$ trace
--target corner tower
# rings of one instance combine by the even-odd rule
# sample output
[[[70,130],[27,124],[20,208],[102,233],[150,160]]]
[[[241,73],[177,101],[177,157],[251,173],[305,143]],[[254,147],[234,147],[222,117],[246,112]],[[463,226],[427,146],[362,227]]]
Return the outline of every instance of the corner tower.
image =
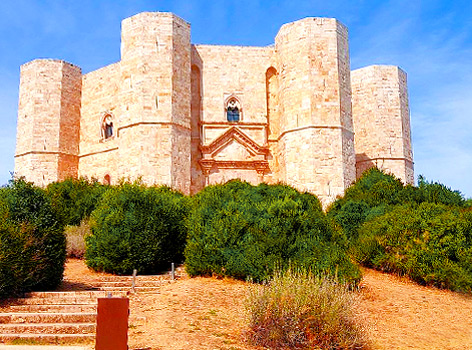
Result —
[[[63,180],[68,177],[76,177],[78,169],[78,156],[80,121],[81,84],[82,80],[81,69],[64,61],[47,59],[38,59],[25,64],[21,67],[15,165],[15,177],[23,176],[37,185],[44,186],[51,182]]]
[[[325,205],[333,201],[337,195],[342,195],[344,191],[355,179],[355,162],[354,141],[351,108],[350,70],[347,29],[335,19],[327,18],[308,18],[282,26],[277,36],[275,46],[279,65],[279,103],[280,125],[279,149],[282,154],[280,180],[299,189],[316,193]]]
[[[357,177],[361,176],[364,171],[374,166],[392,173],[399,178],[406,184],[414,184],[413,158],[412,151],[406,73],[396,66],[369,66],[352,72],[352,85],[353,95],[352,99],[354,126],[356,134],[355,139]]]
[[[144,182],[165,184],[189,194],[190,189],[191,105],[191,63],[190,24],[171,13],[148,13],[139,14],[122,21],[121,97],[122,113],[119,121],[118,134],[122,176],[136,175],[141,176]]]

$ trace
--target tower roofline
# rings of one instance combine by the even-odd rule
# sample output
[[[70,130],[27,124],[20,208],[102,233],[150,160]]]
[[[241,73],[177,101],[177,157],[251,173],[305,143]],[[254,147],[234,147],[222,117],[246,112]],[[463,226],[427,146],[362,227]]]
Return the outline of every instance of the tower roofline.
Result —
[[[404,74],[407,75],[406,71],[401,68],[401,67],[394,65],[385,65],[378,64],[374,65],[370,65],[352,70],[351,73],[358,72],[362,72],[370,70],[381,69],[395,69]]]
[[[142,17],[149,17],[153,16],[164,17],[169,17],[174,19],[178,21],[187,26],[190,26],[190,23],[185,20],[177,15],[171,12],[160,12],[158,11],[154,12],[148,11],[146,12],[141,12],[134,15],[126,18],[122,20],[122,24],[128,21],[131,21],[137,18]]]
[[[348,29],[344,24],[337,19],[333,17],[306,17],[295,21],[283,24],[280,28],[276,36],[276,39],[280,34],[280,33],[287,30],[291,27],[302,23],[306,23],[318,21],[321,25],[325,22],[333,22],[333,20],[336,24],[341,26],[347,31]]]
[[[29,66],[34,64],[47,62],[56,63],[60,63],[64,64],[81,69],[79,66],[64,60],[59,59],[45,58],[38,58],[31,61],[25,63],[20,66],[21,68]]]

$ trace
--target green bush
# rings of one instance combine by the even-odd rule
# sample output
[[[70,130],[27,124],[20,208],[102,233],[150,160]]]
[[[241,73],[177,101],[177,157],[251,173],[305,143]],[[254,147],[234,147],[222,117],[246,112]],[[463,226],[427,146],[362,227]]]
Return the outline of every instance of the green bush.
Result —
[[[68,178],[66,180],[49,184],[46,190],[48,196],[51,200],[52,206],[62,221],[64,225],[79,226],[82,220],[87,219],[95,208],[103,194],[109,186],[105,186],[94,180],[89,180],[85,178],[76,179]]]
[[[440,204],[425,202],[419,205],[409,204],[399,206],[384,215],[365,223],[359,230],[359,238],[353,249],[354,255],[360,263],[382,270],[408,276],[415,281],[424,284],[461,291],[472,291],[472,212]]]
[[[21,293],[33,290],[46,290],[55,288],[61,282],[63,274],[66,254],[66,243],[62,225],[43,190],[23,180],[11,180],[9,185],[0,189],[0,298],[17,295]]]
[[[363,202],[371,208],[380,205],[390,205],[399,204],[398,196],[404,187],[401,181],[393,176],[382,171],[377,168],[370,168],[363,173],[361,177],[354,182],[346,191],[343,197],[338,199],[330,206],[329,211],[335,211],[339,209],[349,201],[356,202]]]
[[[418,187],[424,202],[429,202],[439,204],[443,204],[447,205],[465,207],[467,204],[462,194],[458,190],[454,191],[444,185],[437,182],[428,182],[424,176],[420,175],[418,178]]]
[[[367,342],[354,308],[356,301],[355,296],[344,286],[331,279],[319,277],[303,271],[295,272],[289,269],[285,273],[275,272],[273,279],[262,285],[252,285],[245,303],[246,310],[249,317],[249,326],[248,339],[252,344],[272,349],[360,349],[367,348]]]
[[[92,234],[86,237],[86,264],[95,270],[121,274],[131,274],[134,268],[143,274],[155,273],[169,266],[171,262],[181,263],[185,246],[186,230],[184,223],[185,217],[188,211],[187,199],[177,192],[173,191],[166,187],[147,187],[137,183],[131,184],[125,183],[117,187],[112,187],[106,191],[96,209],[92,212],[91,219]]]
[[[350,240],[358,238],[358,229],[363,223],[371,220],[378,216],[395,209],[397,205],[410,204],[418,204],[426,202],[456,206],[463,208],[467,207],[467,203],[459,191],[453,191],[440,183],[427,182],[423,176],[419,176],[419,187],[408,185],[404,186],[399,179],[376,168],[371,168],[366,171],[354,184],[347,189],[344,197],[338,199],[332,204],[328,210],[328,216],[343,228],[345,234]]]
[[[188,240],[185,252],[187,272],[192,276],[207,275],[230,276],[241,279],[249,277],[257,281],[265,280],[271,275],[276,265],[285,268],[290,264],[309,268],[315,273],[328,273],[332,275],[338,274],[341,279],[354,284],[360,279],[360,273],[357,267],[351,263],[338,238],[329,224],[316,197],[307,193],[301,193],[288,186],[262,184],[256,187],[238,180],[221,185],[209,186],[193,197],[193,205],[188,221]]]

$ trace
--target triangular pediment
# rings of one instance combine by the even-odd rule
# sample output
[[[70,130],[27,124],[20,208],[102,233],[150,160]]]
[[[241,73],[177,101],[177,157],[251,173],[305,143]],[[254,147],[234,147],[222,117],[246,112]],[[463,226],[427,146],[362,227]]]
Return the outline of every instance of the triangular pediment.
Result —
[[[236,140],[232,139],[221,148],[218,149],[217,152],[213,153],[212,156],[215,160],[245,160],[249,159],[255,155],[248,151],[247,147]]]
[[[213,141],[208,145],[201,146],[200,148],[203,154],[211,156],[211,158],[223,158],[228,159],[227,155],[232,154],[238,158],[242,156],[249,157],[253,157],[259,155],[266,155],[269,149],[265,146],[261,146],[254,141],[237,127],[232,127]]]

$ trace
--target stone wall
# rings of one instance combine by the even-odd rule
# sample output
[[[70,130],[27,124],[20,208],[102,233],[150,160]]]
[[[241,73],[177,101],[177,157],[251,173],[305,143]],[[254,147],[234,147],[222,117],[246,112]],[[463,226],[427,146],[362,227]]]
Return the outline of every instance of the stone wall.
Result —
[[[352,86],[353,94],[352,98],[354,127],[356,131],[355,141],[357,177],[358,177],[367,169],[374,166],[396,175],[405,183],[414,184],[413,161],[411,143],[409,113],[406,79],[406,74],[396,66],[372,66],[352,71]]]
[[[28,180],[40,185],[45,185],[54,181],[77,176],[78,162],[79,132],[81,85],[81,69],[61,60],[40,59],[24,64],[21,68],[17,132],[17,142],[15,160],[15,176],[23,176]]]
[[[267,146],[267,91],[266,72],[271,66],[274,51],[272,47],[215,46],[206,45],[195,45],[192,64],[199,71],[200,79],[201,110],[199,123],[200,127],[200,143],[205,146],[209,145],[230,129],[235,126],[260,146]],[[211,173],[207,181],[202,180],[202,176],[197,172],[197,181],[200,187],[207,182],[211,184],[236,178],[241,178],[241,173],[250,176],[242,178],[255,183],[262,181],[263,177],[259,176],[255,169],[241,169],[237,163],[230,167],[228,163],[221,169],[217,164],[211,169]],[[241,115],[240,120],[237,124],[228,122],[225,111],[225,101],[233,96],[241,102]],[[254,160],[254,156],[234,153],[230,160],[237,162]],[[200,149],[194,146],[192,158],[201,159]],[[202,188],[194,185],[193,192],[198,191]],[[268,179],[271,175],[269,168],[265,175]]]
[[[122,88],[122,104],[124,108],[119,126],[120,174],[133,178],[141,177],[146,183],[154,183],[167,184],[186,193],[190,192],[190,62],[191,51],[190,40],[190,25],[171,13],[142,13],[126,19],[122,22],[122,57],[121,64]],[[171,142],[179,139],[179,143]]]
[[[325,205],[338,195],[342,195],[347,186],[355,179],[355,169],[350,100],[351,95],[347,29],[335,19],[317,18],[308,18],[282,26],[276,38],[276,50],[279,62],[279,98],[280,124],[279,151],[284,159],[280,164],[284,168],[281,180],[300,189],[316,193]]]
[[[406,183],[413,183],[413,170],[406,74],[396,67],[374,66],[350,72],[348,30],[334,18],[308,18],[281,26],[273,46],[262,47],[190,45],[190,24],[172,14],[144,12],[122,21],[121,61],[82,76],[79,68],[61,61],[38,60],[22,65],[21,74],[15,173],[42,185],[71,176],[94,177],[101,181],[115,183],[123,178],[133,180],[140,178],[147,184],[165,184],[186,193],[196,193],[206,185],[240,178],[254,184],[282,182],[316,194],[325,207],[346,189],[362,171],[374,165],[392,172]],[[240,121],[227,121],[226,109],[231,98],[238,101]],[[106,134],[103,126],[112,121],[113,135]]]
[[[122,175],[118,172],[119,166],[117,131],[120,122],[120,118],[123,114],[123,110],[120,91],[122,84],[120,63],[116,63],[89,73],[83,76],[82,81],[82,95],[80,127],[80,141],[79,174],[81,176],[97,179],[102,182],[106,175],[110,176],[112,182],[115,183]],[[102,120],[107,115],[111,115],[113,119],[115,134],[110,138],[106,139],[102,133]]]

